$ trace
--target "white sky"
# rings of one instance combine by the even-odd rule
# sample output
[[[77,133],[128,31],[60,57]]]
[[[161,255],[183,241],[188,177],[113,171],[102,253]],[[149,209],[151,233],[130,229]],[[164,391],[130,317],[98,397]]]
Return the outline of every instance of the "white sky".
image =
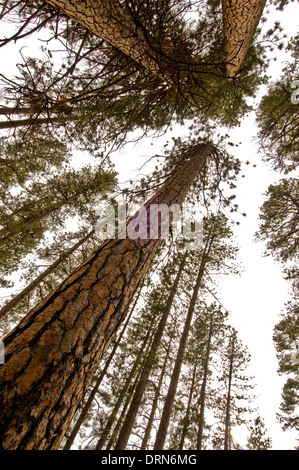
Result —
[[[240,248],[239,259],[245,270],[241,276],[224,277],[220,284],[220,298],[226,309],[231,312],[231,323],[238,330],[240,338],[248,348],[252,358],[252,371],[257,382],[258,405],[273,443],[273,449],[292,449],[295,445],[295,435],[291,432],[283,432],[275,417],[281,400],[281,388],[286,379],[277,375],[277,362],[272,337],[274,325],[279,321],[279,316],[288,297],[289,284],[283,279],[281,267],[270,258],[263,257],[264,245],[253,241],[254,234],[258,228],[258,211],[264,200],[264,194],[269,185],[284,176],[270,170],[262,161],[253,140],[255,133],[254,119],[252,115],[243,121],[242,126],[229,133],[232,141],[243,143],[233,151],[238,158],[256,164],[256,169],[251,166],[246,167],[246,178],[239,178],[236,199],[241,212],[246,212],[247,216],[236,230],[236,240]],[[144,140],[133,149],[126,147],[120,156],[114,160],[120,175],[120,181],[124,181],[136,174],[136,168],[140,167],[146,158],[160,152],[163,144],[151,146],[151,140]],[[271,12],[271,23],[278,19],[288,34],[294,35],[298,29],[299,5],[295,2],[287,6],[284,12]],[[1,72],[6,73],[15,71],[15,53],[19,48],[19,44],[0,49]],[[40,46],[38,42],[27,41],[29,55],[34,56]],[[269,74],[279,75],[282,68],[281,63],[272,61]],[[0,295],[8,295],[3,290]]]

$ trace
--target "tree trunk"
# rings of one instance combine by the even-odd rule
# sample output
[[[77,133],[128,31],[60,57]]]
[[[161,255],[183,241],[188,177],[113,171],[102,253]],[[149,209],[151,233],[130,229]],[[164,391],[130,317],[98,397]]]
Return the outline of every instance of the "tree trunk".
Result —
[[[208,256],[212,246],[212,239],[208,240],[203,254],[192,296],[189,307],[185,323],[179,346],[175,363],[166,399],[164,406],[159,428],[157,433],[154,450],[163,450],[169,424],[172,408],[174,401],[178,382],[186,347],[192,319],[199,291],[202,281]]]
[[[188,401],[185,418],[184,417],[184,422],[181,437],[179,446],[178,450],[183,450],[185,440],[190,422],[189,423],[190,417],[190,413],[193,395],[194,390],[196,373],[197,367],[197,363],[196,363],[193,369],[192,380],[190,389],[189,394]]]
[[[63,124],[66,122],[73,121],[77,119],[79,119],[78,118],[67,116],[69,117],[58,117],[36,118],[32,118],[20,119],[14,120],[0,121],[0,129],[12,129],[19,128],[27,126],[37,126],[47,124]]]
[[[125,449],[142,399],[147,383],[150,374],[156,358],[157,352],[159,348],[166,324],[167,320],[169,316],[182,272],[184,267],[188,252],[186,250],[169,296],[161,319],[156,332],[147,360],[134,394],[129,410],[125,419],[115,446],[115,450]]]
[[[152,405],[151,411],[145,432],[143,438],[140,450],[146,450],[147,445],[149,440],[155,415],[159,399],[162,386],[170,353],[171,347],[172,339],[170,339],[166,354],[162,368],[158,384]]]
[[[72,445],[83,422],[89,410],[102,381],[105,376],[108,369],[125,332],[135,308],[141,294],[142,286],[141,286],[128,316],[125,324],[110,354],[108,359],[95,384],[92,391],[89,396],[71,433],[67,440],[66,444],[64,445],[63,450],[70,450]]]
[[[68,250],[62,254],[59,258],[40,274],[27,286],[18,294],[11,300],[6,304],[4,306],[0,311],[0,319],[2,318],[37,287],[42,281],[56,270],[63,261],[67,258],[83,244],[93,236],[95,232],[93,230],[80,240]]]
[[[231,346],[230,363],[228,381],[228,388],[226,404],[225,423],[225,431],[224,446],[224,450],[230,450],[230,418],[231,396],[231,390],[233,373],[234,357],[235,337],[235,333],[233,333],[231,340]]]
[[[157,54],[150,46],[144,34],[142,27],[135,21],[130,12],[124,5],[120,5],[116,0],[101,0],[100,2],[95,0],[85,0],[76,3],[70,0],[45,0],[52,7],[60,9],[65,14],[82,25],[86,29],[103,39],[113,46],[117,48],[156,75],[160,75],[161,71],[157,61]]]
[[[205,358],[203,379],[200,392],[200,407],[199,418],[197,438],[197,450],[202,450],[202,444],[204,424],[204,414],[205,408],[206,388],[209,369],[209,362],[210,358],[211,344],[213,324],[213,315],[212,315],[210,323],[208,340],[206,353]]]
[[[102,450],[106,442],[112,427],[117,417],[117,414],[126,396],[131,383],[136,377],[136,373],[138,373],[138,368],[140,371],[140,366],[142,363],[142,357],[144,354],[144,350],[147,346],[152,336],[152,327],[154,323],[154,318],[151,323],[151,327],[148,329],[147,334],[143,342],[140,347],[139,351],[135,360],[132,368],[128,376],[117,400],[114,407],[112,412],[108,420],[105,428],[94,450]]]
[[[223,22],[224,39],[226,59],[226,72],[228,80],[232,80],[236,75],[242,65],[252,41],[267,0],[222,0]]]
[[[57,449],[81,400],[95,373],[101,358],[116,333],[126,314],[129,305],[136,291],[150,267],[155,256],[163,241],[160,235],[155,239],[150,239],[148,224],[140,237],[108,240],[50,294],[26,316],[18,326],[4,339],[6,363],[0,367],[1,401],[3,407],[0,419],[1,445],[3,449],[32,449],[36,450]],[[182,204],[191,186],[212,150],[212,143],[195,146],[187,159],[166,181],[158,192],[145,205],[148,214],[151,204]],[[136,215],[127,221],[134,222]]]

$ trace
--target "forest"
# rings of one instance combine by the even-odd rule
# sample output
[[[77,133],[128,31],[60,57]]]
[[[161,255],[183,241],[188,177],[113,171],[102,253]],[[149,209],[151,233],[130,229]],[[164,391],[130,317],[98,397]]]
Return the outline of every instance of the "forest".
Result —
[[[299,313],[298,309],[299,195],[297,168],[299,157],[299,36],[293,21],[299,6],[288,0],[0,0],[0,378],[0,450],[194,451],[209,450],[299,450]]]

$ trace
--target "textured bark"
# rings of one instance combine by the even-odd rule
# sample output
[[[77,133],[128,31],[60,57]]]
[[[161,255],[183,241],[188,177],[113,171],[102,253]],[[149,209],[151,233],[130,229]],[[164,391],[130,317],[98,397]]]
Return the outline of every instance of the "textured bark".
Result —
[[[141,287],[128,316],[125,324],[113,347],[108,359],[95,384],[92,391],[89,396],[72,431],[65,444],[63,450],[70,450],[72,445],[83,422],[89,410],[103,379],[105,376],[125,332],[141,293]]]
[[[226,71],[228,79],[230,80],[234,78],[242,65],[252,41],[266,2],[266,0],[222,0],[223,22],[224,38],[226,58]]]
[[[174,300],[181,275],[183,271],[188,252],[186,251],[183,258],[169,296],[162,316],[160,321],[152,343],[148,358],[135,391],[129,410],[123,424],[117,441],[115,446],[115,450],[125,449],[142,399],[147,383],[150,374],[159,348],[164,331]]]
[[[94,235],[94,229],[84,237],[63,254],[45,270],[40,274],[27,286],[17,295],[10,301],[6,304],[4,306],[0,311],[0,318],[2,318],[37,287],[40,283],[56,270],[63,261],[68,257],[82,245]]]
[[[203,379],[200,392],[200,407],[198,424],[197,443],[197,450],[202,450],[202,444],[204,424],[205,401],[206,397],[206,389],[207,381],[209,370],[209,365],[211,346],[211,342],[213,331],[213,314],[210,321],[209,332],[206,354],[205,353],[204,370]]]
[[[154,446],[154,450],[163,450],[169,425],[171,413],[176,393],[178,382],[183,361],[189,333],[190,332],[191,324],[199,291],[203,278],[208,256],[212,245],[212,240],[209,240],[206,245],[202,258],[192,296],[188,310],[182,335],[181,336],[180,342],[170,382],[166,399],[163,410],[161,419]]]
[[[129,305],[138,287],[149,269],[157,251],[164,241],[160,238],[149,239],[149,226],[146,226],[144,235],[134,240],[130,238],[108,240],[48,296],[28,314],[18,326],[4,339],[6,363],[0,367],[0,398],[2,405],[0,420],[1,447],[6,450],[15,449],[32,449],[36,450],[57,449],[86,390],[92,381],[100,360],[124,319]],[[191,186],[212,150],[212,144],[207,143],[193,147],[189,157],[175,173],[169,177],[159,191],[147,202],[146,207],[149,213],[150,204],[182,204]],[[134,215],[128,222],[134,220]]]
[[[115,0],[83,0],[79,1],[71,0],[45,0],[52,7],[60,9],[65,14],[82,25],[88,30],[106,41],[110,44],[117,48],[156,75],[162,74],[156,58],[156,53],[150,47],[144,35],[142,28],[134,20],[128,9]]]

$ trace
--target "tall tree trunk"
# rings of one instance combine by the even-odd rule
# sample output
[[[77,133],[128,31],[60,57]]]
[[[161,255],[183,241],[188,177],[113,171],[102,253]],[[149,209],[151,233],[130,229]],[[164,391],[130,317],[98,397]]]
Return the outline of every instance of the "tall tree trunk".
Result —
[[[234,359],[235,336],[234,332],[231,338],[231,353],[229,358],[230,362],[229,370],[228,383],[228,387],[226,403],[225,424],[224,449],[225,450],[230,450],[230,427],[231,419],[230,421],[231,401],[231,390],[233,373]]]
[[[146,450],[148,442],[150,436],[155,415],[160,395],[166,369],[170,353],[172,341],[172,338],[171,338],[167,349],[159,380],[157,387],[152,405],[151,412],[149,418],[143,438],[140,450]]]
[[[178,450],[183,450],[185,440],[190,422],[190,413],[193,395],[194,390],[195,382],[197,367],[197,363],[195,363],[193,370],[191,386],[190,388],[187,406],[182,432],[179,446]]]
[[[200,403],[199,420],[198,424],[197,443],[197,450],[202,450],[203,431],[204,427],[204,415],[205,409],[206,389],[207,381],[209,370],[209,364],[211,348],[211,342],[213,331],[213,314],[210,321],[210,322],[208,339],[206,353],[205,355],[203,379],[200,392]]]
[[[164,406],[162,415],[154,446],[154,450],[163,450],[169,424],[172,409],[174,401],[181,369],[186,347],[192,319],[199,291],[202,281],[208,256],[212,246],[213,237],[207,241],[205,249],[202,258],[193,292],[188,311],[183,331],[181,337],[176,359]]]
[[[119,345],[126,330],[140,296],[142,290],[142,286],[141,284],[138,294],[136,298],[121,332],[116,341],[110,354],[108,359],[95,384],[90,394],[88,399],[85,404],[73,429],[64,446],[63,450],[70,450],[72,445],[83,422],[89,410],[103,379],[105,376],[114,356]]]
[[[128,238],[108,240],[50,294],[26,316],[18,326],[4,339],[6,363],[0,367],[0,397],[3,409],[0,418],[1,445],[3,449],[27,449],[42,450],[58,448],[74,413],[93,377],[101,358],[123,321],[133,296],[150,267],[155,256],[163,241],[160,235],[155,239],[149,238],[149,225],[137,239]],[[188,191],[204,164],[213,147],[209,143],[198,145],[190,150],[189,157],[166,181],[158,192],[144,205],[148,214],[151,204],[182,204]],[[136,215],[129,219],[128,223],[134,222]]]
[[[161,71],[157,61],[157,52],[151,48],[144,34],[142,27],[136,22],[127,8],[115,0],[103,0],[99,1],[93,0],[84,0],[77,3],[70,0],[46,0],[52,7],[60,9],[65,14],[79,23],[88,30],[106,41],[113,46],[117,48],[156,75],[160,75]]]
[[[0,311],[0,318],[2,318],[37,287],[40,283],[57,269],[62,262],[66,259],[74,252],[94,235],[94,230],[92,230],[84,237],[69,249],[65,252],[54,262],[46,269],[41,273],[27,286],[18,294],[9,301]]]
[[[115,404],[112,412],[108,420],[105,428],[101,435],[94,450],[102,450],[107,441],[108,436],[117,417],[118,412],[127,394],[129,388],[135,378],[142,363],[142,356],[143,356],[146,357],[146,353],[144,356],[144,351],[146,347],[147,347],[152,336],[152,327],[154,323],[154,317],[148,330],[143,342],[140,347],[140,348],[130,372]]]
[[[125,449],[142,399],[150,373],[155,362],[156,356],[159,348],[166,324],[168,318],[173,304],[179,282],[186,260],[188,252],[186,251],[181,262],[180,266],[165,307],[152,344],[147,360],[134,394],[129,410],[125,419],[115,446],[115,450]]]
[[[232,80],[236,75],[242,65],[252,41],[267,0],[222,0],[223,22],[224,39],[226,58],[226,72],[228,80]]]

